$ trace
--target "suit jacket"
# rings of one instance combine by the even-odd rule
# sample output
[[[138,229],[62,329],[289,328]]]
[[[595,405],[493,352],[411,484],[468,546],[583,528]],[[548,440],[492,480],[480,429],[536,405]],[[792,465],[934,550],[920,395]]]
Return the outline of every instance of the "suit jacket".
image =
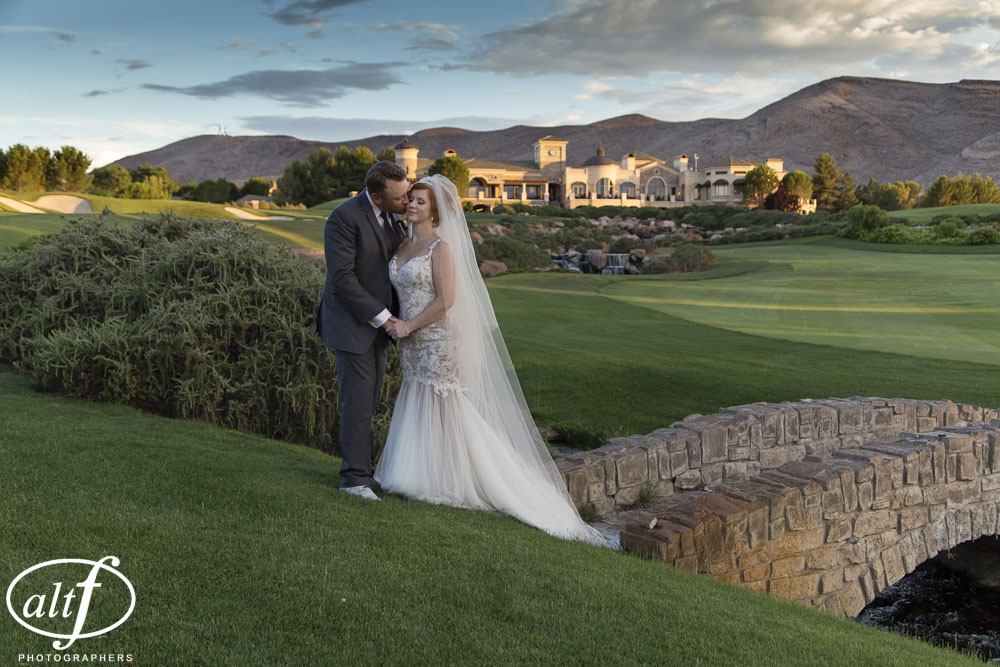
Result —
[[[372,327],[368,322],[387,308],[394,314],[398,313],[398,302],[388,274],[389,247],[380,223],[375,216],[365,190],[342,203],[330,214],[325,225],[324,238],[326,265],[326,279],[317,314],[316,330],[327,346],[357,354],[365,353],[379,337],[385,343],[389,338],[382,328]],[[403,234],[401,225],[397,222],[397,232]]]

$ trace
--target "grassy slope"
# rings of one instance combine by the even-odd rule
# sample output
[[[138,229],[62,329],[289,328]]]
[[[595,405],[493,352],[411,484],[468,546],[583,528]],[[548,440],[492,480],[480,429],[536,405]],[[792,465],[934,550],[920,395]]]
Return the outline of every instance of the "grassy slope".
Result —
[[[523,273],[489,280],[488,284],[501,327],[533,415],[543,425],[564,423],[603,436],[651,432],[693,413],[711,414],[722,407],[758,401],[779,401],[854,395],[923,398],[943,398],[1000,407],[1000,391],[995,382],[997,367],[978,363],[932,359],[778,340],[703,325],[638,305],[601,296],[600,291],[616,284],[614,277]]]
[[[927,224],[937,215],[944,214],[957,216],[973,214],[986,215],[1000,213],[1000,204],[972,204],[965,205],[915,209],[889,212],[890,217],[906,218],[910,223]]]
[[[880,253],[828,244],[823,240],[807,239],[802,242],[765,246],[736,246],[714,249],[722,268],[733,261],[753,262],[761,269],[734,277],[713,279],[713,271],[683,281],[653,277],[616,281],[600,292],[604,294],[704,324],[774,338],[923,357],[1000,364],[1000,261],[999,254],[946,254]]]
[[[132,653],[137,664],[537,664],[818,665],[952,665],[977,663],[956,654],[725,585],[705,576],[694,576],[622,554],[558,540],[503,516],[427,505],[389,497],[376,505],[336,492],[338,461],[313,450],[195,423],[143,415],[130,409],[36,394],[25,379],[0,366],[0,452],[0,505],[11,520],[0,522],[3,586],[24,569],[51,558],[117,556],[138,597],[134,614],[122,626],[99,639],[81,639],[70,652]],[[28,633],[6,613],[0,615],[0,655],[13,661],[16,653],[52,653],[50,639]],[[92,613],[101,614],[99,592]]]

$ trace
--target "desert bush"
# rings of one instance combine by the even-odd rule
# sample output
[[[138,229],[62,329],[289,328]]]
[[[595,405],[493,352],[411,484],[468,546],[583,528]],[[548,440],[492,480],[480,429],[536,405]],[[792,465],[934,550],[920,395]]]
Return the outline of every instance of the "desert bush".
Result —
[[[166,214],[144,218],[127,229],[96,220],[70,222],[62,233],[45,238],[35,246],[0,257],[0,358],[34,375],[43,389],[91,399],[119,402],[169,417],[188,417],[333,451],[338,419],[333,354],[313,332],[316,303],[325,281],[322,266],[262,240],[257,231],[233,221],[210,221]],[[399,386],[394,353],[383,391],[379,442],[387,426],[384,415]]]
[[[958,217],[949,217],[941,220],[932,226],[932,232],[935,238],[944,239],[954,238],[964,234],[965,223],[963,219]]]
[[[875,243],[898,244],[916,243],[918,239],[917,231],[907,225],[897,223],[880,228],[867,233],[863,236],[863,240]]]
[[[865,234],[886,226],[891,223],[887,213],[876,206],[857,205],[847,211],[847,222],[840,231],[840,235],[850,238],[861,239]]]
[[[486,236],[481,244],[477,244],[475,248],[478,261],[489,260],[501,261],[512,269],[519,269],[538,268],[551,266],[551,260],[547,252],[538,248],[530,242],[519,238],[495,236]]]
[[[661,259],[644,264],[641,269],[641,274],[659,274],[672,273],[678,271],[678,265],[676,261],[669,257]]]
[[[1000,244],[1000,231],[988,226],[984,226],[976,229],[971,232],[966,239],[966,243],[970,245],[983,245]]]
[[[706,248],[700,245],[694,244],[679,245],[672,253],[671,258],[678,264],[678,270],[686,272],[705,270],[714,264],[716,258],[714,254]]]

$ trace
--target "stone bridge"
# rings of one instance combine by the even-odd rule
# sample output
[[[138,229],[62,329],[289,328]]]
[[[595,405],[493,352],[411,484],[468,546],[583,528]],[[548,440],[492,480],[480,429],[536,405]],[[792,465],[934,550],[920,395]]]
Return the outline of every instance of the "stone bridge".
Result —
[[[858,397],[732,407],[710,416],[695,415],[651,434],[612,439],[603,447],[556,460],[574,500],[580,508],[622,526],[622,548],[692,572],[710,573],[718,579],[845,616],[856,616],[881,589],[896,582],[922,562],[965,541],[997,534],[1000,497],[1000,421],[998,411],[950,402]]]

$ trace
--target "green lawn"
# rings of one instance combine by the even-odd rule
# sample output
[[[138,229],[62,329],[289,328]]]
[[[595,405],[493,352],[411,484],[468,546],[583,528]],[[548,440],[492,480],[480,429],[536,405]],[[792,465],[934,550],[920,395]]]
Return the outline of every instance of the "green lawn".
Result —
[[[756,270],[726,278],[684,280],[645,278],[617,282],[601,290],[601,294],[715,327],[779,339],[924,357],[1000,365],[1000,255],[878,253],[827,245],[824,240],[807,239],[802,242],[749,247],[737,246],[713,249],[722,267],[734,260],[756,263]]]
[[[930,223],[935,216],[942,214],[957,216],[973,214],[988,215],[1000,213],[1000,204],[971,204],[965,205],[914,209],[889,212],[889,217],[900,217],[905,218],[912,223],[923,224]]]
[[[647,433],[693,413],[710,414],[722,407],[748,403],[862,395],[927,399],[945,398],[995,407],[1000,406],[998,318],[1000,255],[896,255],[830,247],[811,239],[797,243],[757,244],[715,250],[720,258],[716,267],[701,274],[644,277],[521,273],[492,279],[487,282],[508,345],[533,415],[541,425],[562,425],[597,438],[630,433]]]
[[[62,214],[2,213],[0,217],[0,252],[18,244],[27,239],[39,235],[57,233],[64,227],[69,219],[84,218],[91,214]],[[110,220],[116,224],[121,225],[131,225],[136,219],[128,216],[115,215]]]
[[[49,559],[119,557],[121,571],[135,587],[137,602],[131,618],[101,638],[81,639],[65,653],[131,653],[137,665],[615,664],[718,665],[956,665],[977,663],[961,655],[732,587],[705,576],[690,575],[627,555],[553,538],[504,516],[422,504],[387,496],[377,505],[335,491],[339,461],[316,451],[193,422],[148,416],[131,409],[35,393],[25,378],[0,366],[0,448],[4,463],[0,470],[0,542],[5,546],[0,568],[4,588],[23,570]],[[18,654],[56,653],[49,638],[33,635],[5,613],[0,614],[0,656],[13,665]],[[89,620],[116,620],[109,603],[122,591],[110,585],[96,591]]]

